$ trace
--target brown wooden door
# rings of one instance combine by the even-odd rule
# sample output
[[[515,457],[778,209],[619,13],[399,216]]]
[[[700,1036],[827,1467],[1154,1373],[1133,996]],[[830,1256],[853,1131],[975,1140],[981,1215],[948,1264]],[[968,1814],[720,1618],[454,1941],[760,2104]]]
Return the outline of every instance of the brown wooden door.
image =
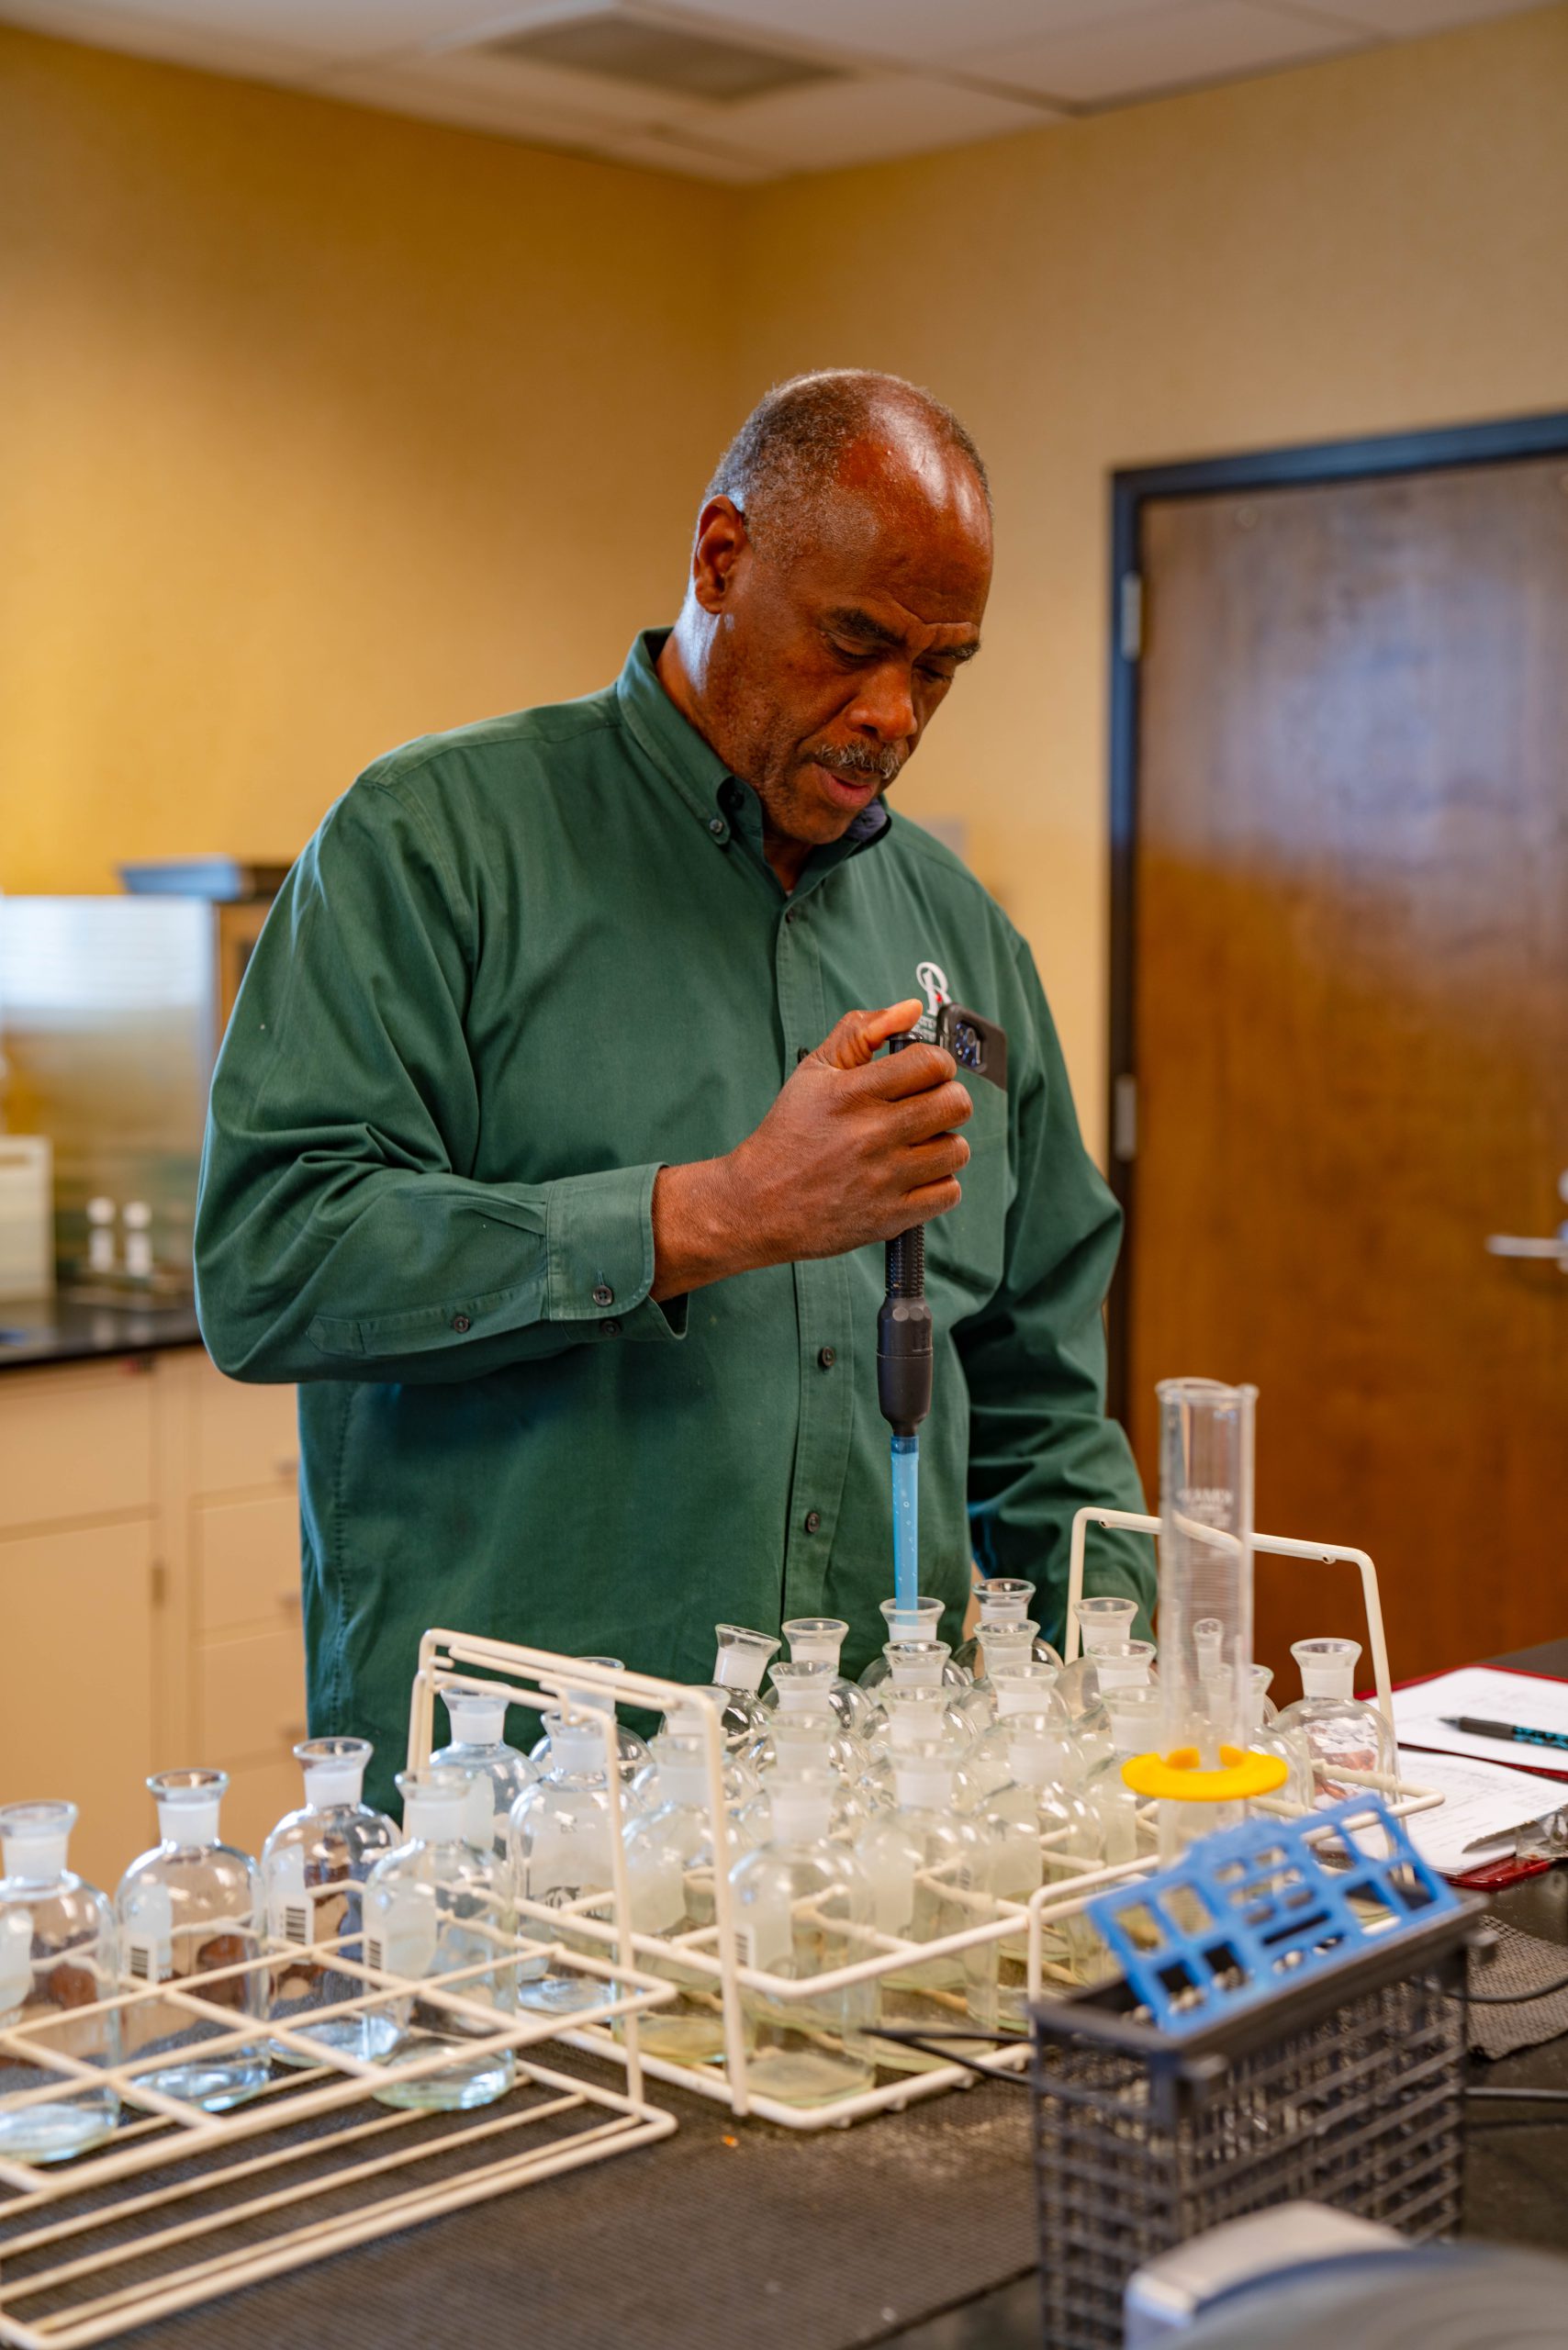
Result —
[[[1146,504],[1133,1008],[1138,1110],[1127,1324],[1129,1425],[1152,1495],[1156,1472],[1154,1381],[1189,1371],[1259,1384],[1258,1523],[1269,1531],[1366,1547],[1378,1563],[1396,1679],[1568,1632],[1568,1279],[1551,1263],[1508,1262],[1485,1253],[1488,1234],[1550,1235],[1565,1213],[1556,1185],[1568,1162],[1568,467],[1561,458]],[[1259,1562],[1257,1645],[1282,1697],[1298,1695],[1289,1640],[1361,1628],[1350,1576]]]

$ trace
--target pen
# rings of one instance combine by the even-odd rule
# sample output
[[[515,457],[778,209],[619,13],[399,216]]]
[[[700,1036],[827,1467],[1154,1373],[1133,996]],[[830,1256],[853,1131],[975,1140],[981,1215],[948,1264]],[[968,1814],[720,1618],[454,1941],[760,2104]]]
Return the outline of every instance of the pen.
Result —
[[[1473,1718],[1441,1718],[1445,1727],[1473,1736],[1506,1741],[1520,1742],[1568,1751],[1568,1731],[1559,1731]]]

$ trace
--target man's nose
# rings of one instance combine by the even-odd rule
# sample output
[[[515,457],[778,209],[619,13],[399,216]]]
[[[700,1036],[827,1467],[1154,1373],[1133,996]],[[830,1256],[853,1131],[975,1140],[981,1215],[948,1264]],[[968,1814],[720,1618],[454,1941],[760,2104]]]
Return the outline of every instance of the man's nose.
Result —
[[[852,724],[876,735],[884,744],[894,744],[912,738],[917,727],[909,670],[892,663],[886,663],[864,679],[846,716]]]

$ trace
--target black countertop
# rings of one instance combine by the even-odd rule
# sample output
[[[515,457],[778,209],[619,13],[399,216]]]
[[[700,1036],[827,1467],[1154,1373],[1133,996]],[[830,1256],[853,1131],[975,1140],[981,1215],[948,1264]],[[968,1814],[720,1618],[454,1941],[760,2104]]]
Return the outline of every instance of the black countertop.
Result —
[[[62,1292],[42,1299],[0,1302],[0,1371],[149,1352],[201,1344],[194,1301],[188,1294],[156,1303],[95,1303]]]
[[[980,2086],[843,2131],[808,2139],[756,2122],[735,2125],[722,2109],[672,2089],[656,2093],[680,2118],[679,2134],[585,2175],[550,2180],[136,2332],[136,2350],[388,2350],[538,2337],[558,2350],[714,2350],[743,2338],[764,2350],[1041,2350],[1028,2098],[1018,2090]],[[1467,2164],[1465,2233],[1560,2250],[1568,2238],[1568,2162],[1559,2129],[1521,2116],[1518,2126],[1473,2128]],[[1560,1868],[1494,1897],[1495,1912],[1521,1930],[1568,1947],[1568,1870]],[[1495,2086],[1568,2087],[1568,2037],[1477,2068]],[[1568,1677],[1568,1640],[1529,1652],[1529,1665]]]

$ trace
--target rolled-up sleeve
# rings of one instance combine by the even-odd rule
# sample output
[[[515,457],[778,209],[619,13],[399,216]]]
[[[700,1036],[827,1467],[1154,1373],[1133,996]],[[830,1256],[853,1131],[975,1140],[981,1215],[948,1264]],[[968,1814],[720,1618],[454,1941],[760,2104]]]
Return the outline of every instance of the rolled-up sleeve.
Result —
[[[653,1188],[659,1162],[586,1171],[535,1184],[476,1181],[482,1097],[464,1032],[475,950],[472,915],[415,803],[366,777],[336,806],[296,867],[269,917],[241,990],[212,1088],[195,1236],[198,1312],[208,1350],[230,1376],[255,1381],[455,1382],[586,1342],[672,1341],[685,1331],[685,1300],[654,1303]]]

